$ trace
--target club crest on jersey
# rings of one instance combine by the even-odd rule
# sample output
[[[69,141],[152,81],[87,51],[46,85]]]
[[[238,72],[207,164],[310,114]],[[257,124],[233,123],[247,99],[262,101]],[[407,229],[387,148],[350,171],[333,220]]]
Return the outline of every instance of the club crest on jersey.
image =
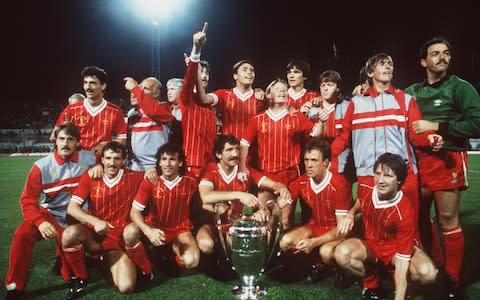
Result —
[[[286,125],[285,123],[285,128],[288,132],[292,127],[292,123],[291,125],[290,121],[287,121]]]
[[[163,188],[161,187],[155,187],[153,190],[153,197],[156,198],[161,198],[163,193]]]
[[[102,121],[102,122],[104,126],[104,127],[108,127],[109,123],[110,122],[106,119],[105,119],[103,120]]]
[[[433,105],[436,107],[439,107],[442,103],[443,101],[441,99],[437,99],[433,101]]]
[[[87,121],[87,117],[83,115],[79,115],[81,116],[77,117],[77,125],[80,127],[84,127],[86,125]]]
[[[260,132],[263,134],[267,132],[268,130],[268,123],[266,122],[262,122],[260,125]]]
[[[103,188],[101,186],[97,186],[93,188],[92,198],[94,198],[98,199],[102,196],[103,192]]]

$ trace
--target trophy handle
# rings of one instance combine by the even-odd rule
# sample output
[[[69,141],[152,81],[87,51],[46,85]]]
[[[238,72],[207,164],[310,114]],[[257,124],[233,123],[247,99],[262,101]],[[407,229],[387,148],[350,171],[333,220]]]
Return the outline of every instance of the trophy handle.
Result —
[[[216,224],[218,236],[225,255],[226,260],[230,263],[231,263],[231,257],[229,249],[226,244],[225,238],[223,232],[221,215],[219,211],[220,206],[217,204],[213,207],[215,208],[216,216]],[[232,208],[230,208],[228,214],[229,218],[231,213]]]
[[[267,253],[265,263],[264,261],[264,266],[267,266],[271,259],[276,249],[276,244],[277,246],[281,233],[281,209],[276,200],[272,199],[266,202],[266,206],[272,210],[272,216],[269,222],[268,227],[269,232],[268,237],[268,242],[267,240],[268,245],[269,253]]]

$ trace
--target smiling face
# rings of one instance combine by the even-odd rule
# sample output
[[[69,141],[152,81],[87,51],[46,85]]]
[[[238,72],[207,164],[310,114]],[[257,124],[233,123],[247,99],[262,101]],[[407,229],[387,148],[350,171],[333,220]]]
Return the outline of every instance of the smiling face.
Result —
[[[165,153],[160,154],[159,165],[163,178],[167,179],[168,180],[172,180],[176,178],[179,174],[180,170],[180,168],[183,164],[183,161],[180,161],[178,153],[171,154],[169,153],[163,152]]]
[[[400,183],[396,175],[393,170],[389,167],[381,164],[379,164],[375,170],[374,177],[375,186],[377,190],[378,198],[381,200],[388,200],[393,198],[397,193],[399,189],[399,185]]]
[[[125,158],[123,153],[122,151],[116,152],[110,149],[106,149],[102,154],[101,162],[102,162],[104,173],[110,179],[115,177],[123,166],[125,162]]]
[[[225,170],[230,169],[234,167],[238,164],[239,160],[239,144],[231,144],[228,142],[226,142],[221,153],[216,153],[216,155],[218,159],[220,164]]]
[[[254,68],[251,64],[247,63],[242,63],[239,67],[237,71],[233,76],[233,77],[237,84],[238,86],[238,84],[246,86],[250,86],[252,85],[255,78],[255,73]]]
[[[98,102],[103,99],[104,92],[106,88],[106,83],[102,84],[99,79],[95,76],[85,76],[83,82],[83,88],[86,96],[88,100],[95,102]]]

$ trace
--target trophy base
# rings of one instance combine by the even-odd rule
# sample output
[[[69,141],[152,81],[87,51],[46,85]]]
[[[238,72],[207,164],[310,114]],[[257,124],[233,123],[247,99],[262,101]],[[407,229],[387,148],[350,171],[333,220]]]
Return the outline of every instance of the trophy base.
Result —
[[[232,289],[232,293],[238,298],[247,300],[248,299],[258,299],[258,298],[267,294],[266,288],[262,286],[257,285],[255,286],[247,286],[237,285]]]

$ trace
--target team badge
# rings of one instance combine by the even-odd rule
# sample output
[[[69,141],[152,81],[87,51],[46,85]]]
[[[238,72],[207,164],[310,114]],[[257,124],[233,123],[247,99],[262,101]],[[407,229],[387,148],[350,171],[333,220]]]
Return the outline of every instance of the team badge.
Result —
[[[105,118],[102,122],[104,127],[108,127],[109,123],[109,121]]]
[[[265,133],[268,131],[268,123],[266,122],[262,122],[260,125],[260,132],[264,134]]]
[[[92,198],[94,198],[98,199],[102,196],[103,192],[103,188],[102,187],[97,185],[93,189]]]
[[[287,122],[285,125],[285,128],[288,132],[292,127],[292,125],[288,119]]]
[[[163,188],[161,187],[155,187],[153,190],[153,197],[159,199],[157,198],[161,198],[163,193]]]
[[[77,124],[79,127],[83,127],[85,126],[87,121],[87,117],[83,115],[80,115],[77,119]]]

